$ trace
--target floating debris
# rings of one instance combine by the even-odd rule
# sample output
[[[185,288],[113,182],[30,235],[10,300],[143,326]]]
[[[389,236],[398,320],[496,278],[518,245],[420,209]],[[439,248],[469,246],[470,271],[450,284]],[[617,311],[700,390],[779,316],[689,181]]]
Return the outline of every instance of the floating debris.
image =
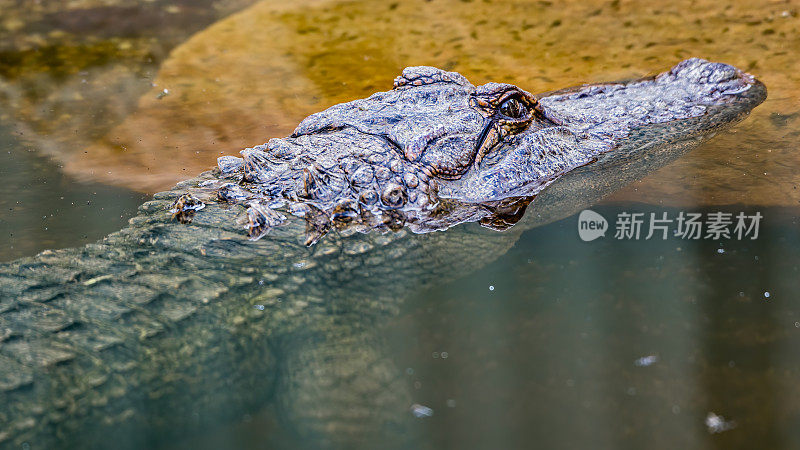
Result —
[[[656,363],[659,359],[657,355],[648,355],[643,357],[639,358],[634,361],[634,365],[637,367],[647,367]]]
[[[731,429],[735,427],[736,425],[734,421],[726,421],[724,417],[716,414],[713,412],[709,412],[705,420],[705,423],[708,429],[709,433],[715,434],[723,432]]]
[[[429,407],[419,404],[413,404],[410,408],[411,412],[416,418],[420,418],[431,417],[433,414],[433,409]]]

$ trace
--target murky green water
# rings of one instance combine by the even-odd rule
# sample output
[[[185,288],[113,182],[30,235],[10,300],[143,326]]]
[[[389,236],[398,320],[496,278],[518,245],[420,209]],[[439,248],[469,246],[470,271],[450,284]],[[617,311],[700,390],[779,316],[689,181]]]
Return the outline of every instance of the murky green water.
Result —
[[[621,212],[760,212],[764,217],[758,239],[616,240],[611,235],[589,243],[578,239],[576,216],[529,231],[500,259],[428,290],[412,284],[399,313],[374,333],[381,341],[374,346],[396,366],[398,382],[414,403],[432,409],[432,416],[416,419],[408,432],[421,448],[795,448],[800,446],[800,272],[799,105],[800,6],[795,2],[673,2],[666,4],[623,2],[343,2],[117,2],[23,3],[0,0],[0,171],[0,262],[32,255],[44,249],[83,245],[121,227],[148,194],[211,166],[217,157],[289,132],[302,117],[330,105],[385,89],[404,65],[432,64],[464,73],[474,82],[509,81],[536,92],[582,83],[639,76],[665,69],[684,57],[695,56],[732,63],[756,74],[769,87],[769,98],[744,123],[594,208],[611,221]],[[162,448],[296,448],[308,442],[279,408],[267,404],[255,409],[228,411],[237,419],[198,433],[171,435]],[[384,448],[379,439],[366,447]]]
[[[800,374],[800,306],[797,301],[800,261],[796,251],[800,242],[798,211],[784,208],[759,208],[764,217],[758,240],[625,240],[601,239],[587,243],[578,239],[576,216],[530,231],[498,261],[456,280],[412,295],[396,318],[376,331],[373,344],[391,357],[413,402],[432,408],[432,416],[420,419],[405,433],[413,436],[414,448],[727,448],[794,448],[800,445],[800,391],[798,381]],[[180,448],[297,447],[303,438],[287,438],[278,418],[268,409],[229,428],[188,439]],[[609,219],[625,211],[677,215],[680,210],[633,203],[593,208]],[[731,429],[717,431],[707,423],[711,414],[723,417]],[[366,448],[391,446],[386,442],[371,442]],[[742,208],[721,208],[738,215]]]
[[[78,182],[60,172],[58,166],[24,143],[7,128],[0,126],[0,175],[6,182],[0,188],[0,230],[0,260],[8,261],[24,256],[28,256],[46,248],[61,248],[93,242],[127,224],[127,220],[134,215],[138,206],[150,197],[146,195],[94,182]]]
[[[496,263],[462,281],[433,290],[408,304],[409,312],[391,330],[400,365],[414,369],[408,377],[420,402],[436,408],[426,435],[439,448],[749,448],[754,441],[768,448],[793,448],[799,445],[797,389],[800,361],[795,350],[800,342],[800,313],[797,302],[800,262],[795,251],[800,241],[797,212],[766,208],[763,234],[757,241],[618,241],[603,239],[586,244],[576,237],[576,217],[532,231]],[[661,212],[665,209],[635,204],[597,208],[607,218],[622,212]],[[705,423],[711,411],[737,423],[732,430],[712,434]]]

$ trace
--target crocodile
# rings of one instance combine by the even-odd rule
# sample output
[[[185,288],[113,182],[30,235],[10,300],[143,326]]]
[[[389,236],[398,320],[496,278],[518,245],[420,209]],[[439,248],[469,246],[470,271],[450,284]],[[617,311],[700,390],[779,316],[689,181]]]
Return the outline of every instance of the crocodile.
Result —
[[[504,254],[525,230],[570,216],[616,190],[673,161],[722,130],[739,121],[766,98],[766,88],[756,78],[729,65],[692,58],[659,75],[639,79],[587,85],[534,95],[513,85],[495,82],[476,87],[460,74],[429,67],[406,67],[390,91],[335,106],[304,119],[292,135],[219,159],[218,167],[152,197],[125,228],[85,247],[48,251],[0,266],[0,448],[149,448],[272,404],[293,438],[318,448],[352,448],[378,442],[405,446],[414,439],[413,400],[402,374],[382,349],[381,325],[397,315],[408,293],[462,277]]]

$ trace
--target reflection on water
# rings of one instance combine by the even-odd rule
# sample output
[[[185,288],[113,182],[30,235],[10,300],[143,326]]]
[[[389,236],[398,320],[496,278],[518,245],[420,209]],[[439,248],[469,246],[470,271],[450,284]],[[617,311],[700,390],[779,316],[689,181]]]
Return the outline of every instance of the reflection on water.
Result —
[[[403,444],[417,448],[529,448],[531,441],[544,448],[747,448],[756,441],[768,448],[793,448],[800,443],[797,379],[800,365],[795,349],[800,342],[800,314],[796,302],[799,262],[795,249],[800,245],[797,210],[761,208],[764,219],[758,240],[615,240],[609,236],[587,244],[578,239],[576,216],[526,232],[509,252],[490,265],[465,277],[424,290],[415,289],[398,314],[372,331],[368,340],[348,343],[363,353],[370,345],[392,360],[409,402],[432,408],[433,416],[414,420],[410,409],[404,412],[409,418]],[[313,448],[319,442],[303,445],[303,436],[287,436],[270,409],[246,416],[239,424],[186,440],[180,448],[256,448],[266,441],[284,448]],[[679,212],[636,203],[594,208],[609,219],[621,212],[667,213],[673,217]],[[735,424],[728,430],[713,434],[705,422],[711,412]],[[337,395],[319,394],[328,401],[313,406],[320,409],[333,408],[345,415],[354,404],[336,404]],[[292,348],[318,345],[310,340]],[[323,385],[319,390],[336,390],[342,387]],[[738,213],[742,208],[722,210]]]
[[[479,442],[481,448],[521,448],[525,442],[539,442],[543,447],[596,448],[743,448],[757,441],[770,448],[789,448],[798,445],[796,383],[800,362],[792,350],[800,338],[800,314],[796,304],[798,261],[793,250],[799,243],[796,212],[767,209],[764,234],[757,241],[616,241],[604,238],[589,244],[577,240],[577,218],[526,233],[518,244],[497,263],[466,281],[438,289],[408,305],[413,312],[395,325],[400,365],[414,368],[413,380],[422,382],[416,398],[442,413],[436,426],[448,431],[436,435],[444,447],[459,448]],[[714,436],[708,433],[704,421],[710,411],[736,421],[735,429]],[[610,218],[621,212],[660,212],[664,210],[636,204],[596,209]],[[645,368],[636,359],[655,354],[658,360]],[[448,408],[447,399],[455,400],[455,408]]]
[[[364,359],[392,361],[384,373],[392,382],[365,386],[363,398],[398,395],[433,410],[433,416],[417,419],[404,408],[410,446],[428,448],[479,448],[568,447],[745,448],[758,441],[768,448],[800,447],[797,340],[800,332],[798,304],[798,144],[800,140],[798,5],[789,1],[758,5],[741,0],[724,6],[710,0],[658,3],[605,1],[571,2],[416,2],[262,1],[235,15],[203,27],[253,2],[19,2],[0,0],[0,165],[4,183],[0,214],[0,260],[9,260],[47,248],[82,245],[120,227],[142,199],[137,192],[154,192],[211,166],[217,157],[289,132],[302,117],[332,104],[386,89],[403,66],[429,64],[464,73],[474,82],[509,81],[536,92],[587,82],[634,77],[664,69],[691,55],[732,63],[756,74],[771,89],[769,98],[747,121],[672,165],[616,194],[617,204],[594,209],[612,218],[618,211],[663,211],[634,201],[687,207],[740,204],[766,217],[758,241],[579,241],[574,217],[530,231],[501,259],[426,290],[405,279],[406,302],[399,312],[327,347],[304,335],[294,344],[348,358],[356,368]],[[281,398],[309,401],[286,385],[276,385],[278,405],[230,412],[241,420],[163,444],[168,448],[293,448],[305,442]],[[310,383],[327,402],[320,407],[348,416],[364,406],[335,396],[337,386]],[[711,434],[705,422],[711,412],[735,423],[733,429]],[[278,359],[301,369],[303,358],[278,345]],[[385,445],[384,429],[368,430]],[[307,288],[325,291],[329,279]]]
[[[148,196],[121,188],[104,185],[94,182],[78,182],[63,174],[57,166],[21,142],[18,135],[14,136],[11,130],[0,125],[0,177],[3,181],[0,188],[0,262],[8,261],[37,253],[46,249],[69,247],[93,242],[125,225],[136,209]]]

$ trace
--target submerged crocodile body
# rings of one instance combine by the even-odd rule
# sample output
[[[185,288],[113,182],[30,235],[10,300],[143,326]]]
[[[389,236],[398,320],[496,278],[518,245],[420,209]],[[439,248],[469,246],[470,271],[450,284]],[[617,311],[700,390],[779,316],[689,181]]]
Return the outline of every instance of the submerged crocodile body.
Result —
[[[462,75],[427,67],[406,68],[393,90],[331,108],[304,120],[292,136],[243,151],[243,158],[221,157],[219,168],[185,182],[145,203],[128,227],[84,248],[51,251],[0,266],[0,447],[148,447],[173,430],[179,435],[275,401],[281,416],[299,436],[318,446],[349,446],[384,440],[393,430],[398,445],[414,437],[409,428],[411,399],[400,373],[381,350],[377,327],[395,314],[408,291],[461,277],[503,254],[525,229],[570,215],[673,160],[744,116],[767,96],[763,84],[731,66],[691,58],[659,76],[632,81],[584,86],[534,96],[512,85],[492,83],[474,88]]]

